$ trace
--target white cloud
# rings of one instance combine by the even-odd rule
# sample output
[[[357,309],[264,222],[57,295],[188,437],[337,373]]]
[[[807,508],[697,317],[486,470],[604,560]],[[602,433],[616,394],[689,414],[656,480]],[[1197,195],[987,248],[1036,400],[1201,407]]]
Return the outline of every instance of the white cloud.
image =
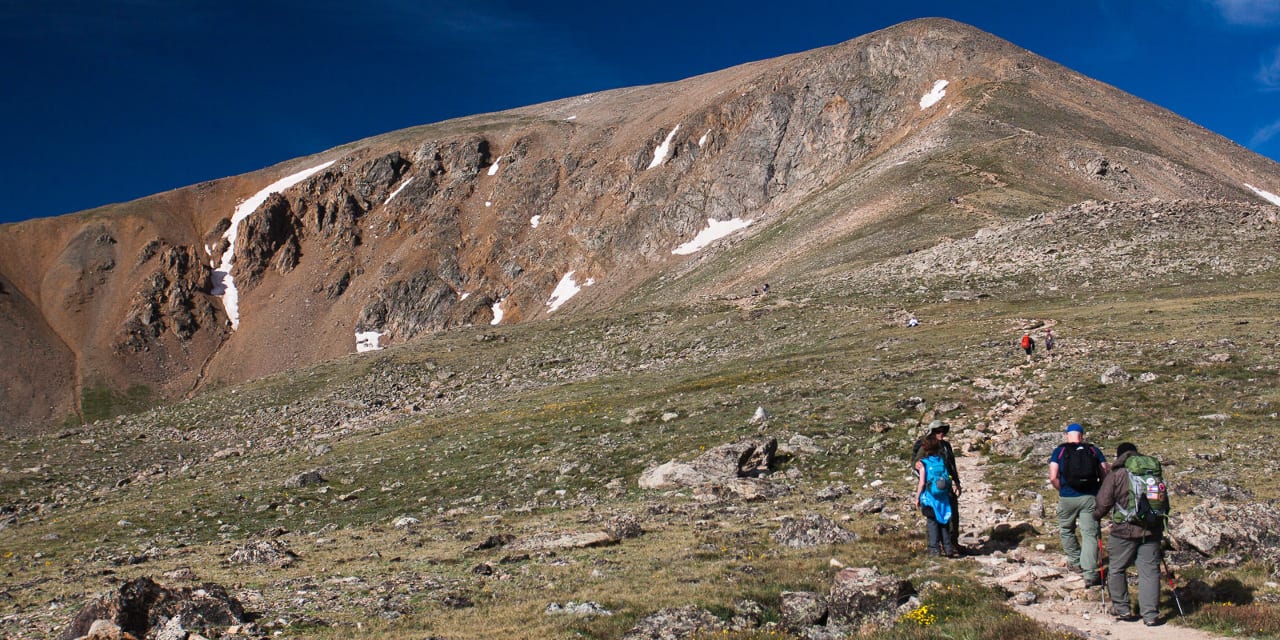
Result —
[[[1268,89],[1276,90],[1280,90],[1280,48],[1277,48],[1274,52],[1270,62],[1264,61],[1259,70],[1256,77],[1261,84]]]
[[[1280,134],[1280,119],[1264,127],[1255,132],[1251,138],[1249,146],[1254,147],[1268,142]]]
[[[1280,23],[1280,0],[1211,0],[1226,22],[1238,25],[1261,26]]]

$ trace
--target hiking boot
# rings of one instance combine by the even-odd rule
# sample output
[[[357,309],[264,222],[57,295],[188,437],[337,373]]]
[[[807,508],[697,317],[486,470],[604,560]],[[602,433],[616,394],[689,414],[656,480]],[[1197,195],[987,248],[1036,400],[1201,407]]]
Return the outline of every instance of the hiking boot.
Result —
[[[1135,622],[1139,620],[1139,616],[1136,615],[1131,612],[1129,613],[1122,614],[1112,611],[1111,614],[1114,620],[1122,622]]]
[[[1163,623],[1158,619],[1151,620],[1143,619],[1143,625],[1149,627],[1159,626]]]
[[[1084,584],[1086,588],[1103,585],[1100,577],[1096,576],[1088,576],[1084,577]]]

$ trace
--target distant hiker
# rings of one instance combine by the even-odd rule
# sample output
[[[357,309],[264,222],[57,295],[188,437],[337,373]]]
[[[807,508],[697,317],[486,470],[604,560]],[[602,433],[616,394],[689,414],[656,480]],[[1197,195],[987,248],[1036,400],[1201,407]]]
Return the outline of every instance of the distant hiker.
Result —
[[[1020,346],[1026,353],[1028,363],[1030,363],[1032,358],[1032,354],[1035,348],[1035,342],[1029,333],[1024,333],[1024,335],[1021,339]]]
[[[1051,329],[1047,328],[1045,330],[1043,339],[1046,357],[1051,357],[1056,341]]]
[[[767,294],[770,290],[770,286],[768,283],[764,283],[762,287],[762,293]]]
[[[913,315],[910,315],[906,323],[906,327],[914,327],[918,326],[919,322],[917,318]]]
[[[1138,597],[1142,620],[1146,626],[1158,625],[1158,607],[1160,588],[1161,541],[1169,508],[1168,494],[1163,481],[1159,462],[1154,457],[1141,455],[1134,444],[1126,442],[1117,447],[1114,471],[1106,476],[1098,493],[1093,515],[1100,522],[1112,511],[1112,521],[1107,546],[1111,567],[1107,582],[1112,604],[1112,613],[1118,620],[1135,620],[1131,610],[1126,571],[1130,566],[1137,565],[1139,590]]]
[[[957,557],[949,527],[949,523],[954,519],[955,513],[953,507],[954,483],[941,454],[942,448],[939,439],[932,433],[922,440],[920,449],[921,457],[913,466],[918,476],[916,491],[916,500],[926,520],[926,527],[929,555],[937,556],[940,552],[948,557]]]
[[[1081,571],[1087,587],[1100,584],[1098,569],[1099,525],[1094,515],[1097,494],[1108,469],[1105,457],[1098,448],[1084,441],[1084,429],[1079,423],[1071,423],[1066,427],[1064,443],[1056,447],[1049,458],[1049,481],[1060,493],[1057,513],[1060,541],[1070,566]],[[1078,529],[1080,539],[1075,538]]]
[[[955,548],[959,551],[959,521],[958,498],[962,492],[960,478],[956,464],[953,447],[947,439],[950,428],[948,424],[940,420],[933,420],[928,426],[928,431],[925,436],[915,441],[912,451],[912,462],[914,466],[924,456],[922,452],[924,440],[931,438],[937,441],[940,449],[939,453],[952,482],[953,488],[950,499],[952,516],[948,524],[948,529]]]

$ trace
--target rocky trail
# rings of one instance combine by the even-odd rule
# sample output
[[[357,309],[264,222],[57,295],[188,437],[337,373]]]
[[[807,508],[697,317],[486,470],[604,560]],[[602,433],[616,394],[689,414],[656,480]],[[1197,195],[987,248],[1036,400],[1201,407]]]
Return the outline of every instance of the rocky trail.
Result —
[[[1055,549],[1031,548],[1017,543],[1036,526],[993,499],[993,488],[986,482],[987,460],[977,448],[957,447],[957,466],[964,490],[960,500],[960,542],[969,552],[969,558],[981,565],[985,583],[1013,592],[1014,608],[1025,615],[1049,626],[1087,638],[1142,639],[1158,636],[1165,640],[1209,640],[1223,637],[1179,625],[1174,617],[1155,629],[1146,627],[1140,622],[1117,621],[1109,615],[1104,586],[1087,588],[1081,576],[1067,567],[1064,555]],[[999,441],[1018,436],[1019,419],[1029,412],[1034,401],[1024,393],[1014,393],[1012,401],[1002,403],[989,412],[993,440]],[[1162,602],[1172,597],[1162,575]],[[1136,572],[1130,569],[1131,586]],[[1053,504],[1043,505],[1046,510],[1053,509]],[[1136,591],[1134,587],[1133,602],[1136,609]]]

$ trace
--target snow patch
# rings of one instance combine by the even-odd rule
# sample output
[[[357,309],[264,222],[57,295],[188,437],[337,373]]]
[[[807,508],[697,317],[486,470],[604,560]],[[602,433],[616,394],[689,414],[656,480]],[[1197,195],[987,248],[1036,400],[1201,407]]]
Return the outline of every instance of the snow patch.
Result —
[[[1280,207],[1280,197],[1274,194],[1258,188],[1246,183],[1244,186],[1256,193],[1259,196]]]
[[[947,80],[937,80],[933,86],[931,91],[923,96],[919,102],[921,111],[931,107],[941,100],[945,95],[945,89],[949,83]]]
[[[238,294],[231,271],[234,260],[234,249],[240,223],[256,210],[270,195],[287,189],[330,166],[333,160],[280,179],[264,188],[237,206],[234,211],[230,226],[223,236],[228,242],[228,248],[222,257],[221,263],[212,273],[212,294],[222,298],[224,308],[234,330],[238,329],[239,322],[238,301]]]
[[[369,331],[365,332],[359,332],[355,333],[356,343],[356,349],[358,353],[380,350],[383,348],[380,344],[380,338],[385,334],[377,331]]]
[[[485,206],[486,208],[490,208],[492,206],[492,202],[490,201],[485,201]]]
[[[581,287],[576,282],[573,277],[576,271],[570,271],[564,275],[556,287],[547,303],[549,313],[555,312],[562,305],[581,291]],[[588,279],[584,286],[590,286],[594,284],[594,279]]]
[[[571,115],[566,118],[566,121],[572,121],[577,119],[577,115]]]
[[[754,221],[737,218],[724,221],[717,221],[708,217],[708,227],[697,234],[694,239],[675,248],[672,253],[678,255],[688,255],[696,252],[704,248],[713,242],[751,225]]]
[[[384,206],[389,203],[406,187],[413,181],[413,177],[409,177],[404,183],[388,196],[387,200],[384,202]]]
[[[463,292],[460,296],[459,300],[461,301],[465,301],[471,294],[470,292]]]
[[[540,225],[541,215],[540,215],[535,215],[530,219],[530,223],[532,228],[536,228]]]
[[[698,145],[699,147],[703,147],[705,144],[711,132],[711,129],[709,129],[699,138]]]
[[[667,135],[664,140],[655,150],[653,159],[648,167],[650,169],[660,166],[665,160],[670,149],[670,145],[675,134],[679,130],[680,126],[678,123]]]
[[[490,324],[492,325],[496,325],[500,324],[503,318],[504,314],[502,307],[502,300],[497,300],[492,306],[493,319]]]
[[[493,176],[497,174],[499,170],[499,164],[503,156],[500,156],[495,159],[493,163],[490,167],[487,173],[488,176]]]

